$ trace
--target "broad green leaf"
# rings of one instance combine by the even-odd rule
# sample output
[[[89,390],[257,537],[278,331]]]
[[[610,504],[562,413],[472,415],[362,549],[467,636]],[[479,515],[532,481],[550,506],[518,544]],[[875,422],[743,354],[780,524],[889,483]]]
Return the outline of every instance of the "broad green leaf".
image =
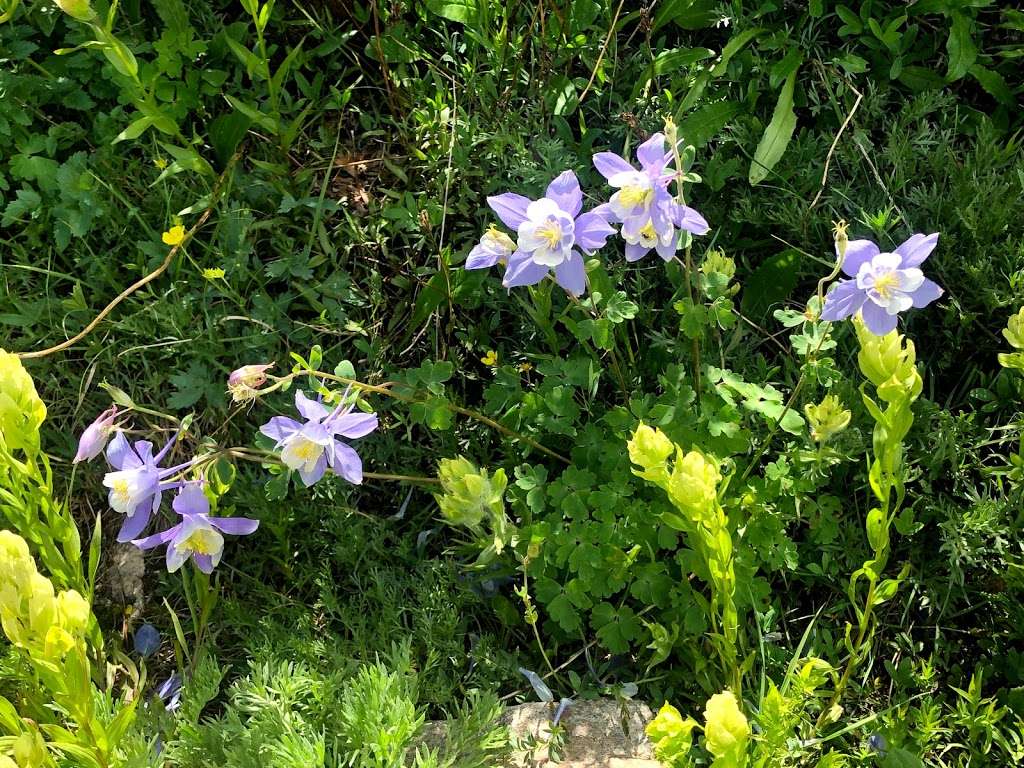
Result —
[[[754,27],[742,31],[733,36],[726,44],[723,49],[720,60],[716,65],[711,74],[716,78],[724,74],[732,57],[741,50],[756,37],[766,30],[762,27]]]
[[[797,122],[793,107],[793,99],[796,79],[799,69],[797,68],[790,73],[781,90],[770,122],[755,151],[748,178],[750,185],[756,185],[765,179],[781,158],[792,137]]]
[[[425,5],[429,11],[445,19],[463,24],[468,24],[476,21],[479,14],[479,8],[476,0],[426,0]]]
[[[946,49],[949,57],[947,76],[947,81],[955,81],[965,76],[976,61],[977,55],[977,48],[971,34],[971,21],[967,16],[961,13],[953,13],[952,23],[946,45]]]
[[[703,106],[680,121],[678,128],[680,137],[684,138],[686,142],[699,148],[705,145],[720,132],[729,121],[741,112],[742,106],[739,102],[724,101]]]

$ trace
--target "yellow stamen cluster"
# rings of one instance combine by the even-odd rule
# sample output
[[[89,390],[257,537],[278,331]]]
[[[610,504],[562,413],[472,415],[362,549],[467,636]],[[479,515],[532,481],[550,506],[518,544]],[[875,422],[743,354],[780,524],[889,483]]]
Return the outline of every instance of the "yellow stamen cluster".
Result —
[[[890,272],[875,278],[874,283],[874,289],[882,298],[887,300],[892,297],[892,293],[899,287],[899,279],[895,272]]]
[[[647,205],[653,197],[653,190],[639,185],[628,185],[621,188],[619,195],[619,201],[623,207],[630,208]]]
[[[557,222],[552,220],[537,228],[535,231],[536,236],[546,240],[549,248],[553,249],[557,247],[562,237],[561,227]]]

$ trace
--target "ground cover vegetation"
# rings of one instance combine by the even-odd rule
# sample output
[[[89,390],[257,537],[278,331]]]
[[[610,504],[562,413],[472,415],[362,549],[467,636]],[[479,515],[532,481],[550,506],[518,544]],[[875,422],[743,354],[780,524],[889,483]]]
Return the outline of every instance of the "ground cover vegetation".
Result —
[[[560,721],[578,700],[602,695],[650,702],[659,712],[647,732],[665,766],[1010,766],[1024,761],[1024,505],[1024,231],[1021,226],[1024,15],[1013,4],[976,0],[626,3],[615,0],[361,2],[0,0],[0,620],[0,766],[497,766],[515,747],[557,757]],[[539,699],[551,704],[551,742],[517,745],[498,721],[503,705]],[[426,720],[447,721],[444,745],[420,744]]]

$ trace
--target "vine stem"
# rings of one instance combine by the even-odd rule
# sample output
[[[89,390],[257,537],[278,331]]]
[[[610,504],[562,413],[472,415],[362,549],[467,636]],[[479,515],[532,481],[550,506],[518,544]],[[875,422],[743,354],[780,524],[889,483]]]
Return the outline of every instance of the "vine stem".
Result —
[[[133,283],[105,306],[85,328],[73,337],[51,347],[40,350],[16,353],[20,359],[33,359],[45,357],[64,350],[80,341],[92,332],[110,313],[116,307],[129,296],[155,279],[165,272],[177,255],[209,218],[213,211],[223,190],[225,182],[241,154],[240,150],[230,158],[224,170],[218,178],[211,192],[209,204],[196,222],[185,234],[180,242],[171,247],[163,262],[153,271]]]
[[[242,447],[233,447],[219,450],[201,457],[195,464],[191,465],[188,469],[194,469],[213,462],[223,457],[233,458],[251,462],[283,464],[279,456],[272,452]],[[405,482],[428,485],[441,485],[439,478],[417,475],[363,472],[364,479],[387,481]]]
[[[277,379],[274,385],[257,391],[261,396],[282,387],[285,383],[301,376],[310,376],[329,380],[359,389],[388,397],[406,403],[421,403],[421,399],[392,391],[393,382],[388,382],[382,385],[373,385],[364,383],[357,380],[317,371],[304,371],[286,375]],[[516,431],[477,411],[447,402],[446,407],[453,412],[473,419],[511,438],[527,444],[539,451],[568,465],[572,463],[568,458],[544,446],[534,439]]]
[[[767,449],[772,439],[781,425],[782,421],[792,407],[801,390],[806,379],[806,371],[802,369],[797,382],[780,415],[759,447],[758,451],[749,464],[740,479],[741,483],[747,478]],[[824,285],[837,277],[842,267],[845,255],[845,245],[835,263],[832,272],[820,280],[817,285],[816,294],[819,300],[818,310],[820,314],[824,300]],[[826,337],[824,333],[813,351],[808,358],[814,360]]]

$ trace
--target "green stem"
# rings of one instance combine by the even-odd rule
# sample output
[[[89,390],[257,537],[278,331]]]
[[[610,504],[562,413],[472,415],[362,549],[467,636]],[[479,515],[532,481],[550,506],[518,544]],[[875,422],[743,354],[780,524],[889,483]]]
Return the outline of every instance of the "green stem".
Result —
[[[368,384],[352,379],[318,371],[302,371],[278,378],[272,386],[257,391],[261,395],[274,391],[290,380],[302,376],[326,379],[365,391],[381,395],[409,404],[425,402],[418,398],[401,394],[391,390],[392,382],[381,386]],[[446,407],[453,412],[473,419],[509,437],[524,443],[549,456],[571,465],[570,459],[544,446],[532,438],[514,430],[477,411],[447,402]]]

